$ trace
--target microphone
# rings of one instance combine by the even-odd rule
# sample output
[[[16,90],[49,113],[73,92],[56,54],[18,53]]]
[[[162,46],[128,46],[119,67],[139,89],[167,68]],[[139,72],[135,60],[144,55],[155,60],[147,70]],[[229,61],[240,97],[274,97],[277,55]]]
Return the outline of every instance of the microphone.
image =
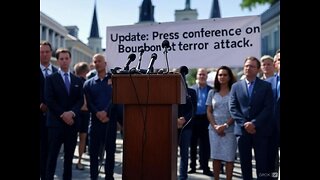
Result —
[[[188,69],[186,66],[181,66],[179,71],[185,80],[185,77],[188,73],[189,70]]]
[[[144,54],[144,49],[140,49],[139,53],[140,51],[139,56],[139,61],[137,66],[136,67],[137,70],[141,69],[140,68],[142,58],[143,52]]]
[[[128,71],[129,70],[129,66],[131,62],[133,62],[135,60],[136,56],[135,54],[131,54],[128,56],[128,60],[125,67],[124,66],[124,70]]]
[[[164,40],[162,43],[162,48],[164,48],[164,52],[167,66],[167,70],[166,73],[169,73],[169,67],[167,55],[168,51],[167,49],[170,47],[169,42],[168,40]]]
[[[181,66],[179,69],[179,71],[185,84],[185,85],[186,94],[187,98],[191,98],[190,97],[188,93],[188,88],[186,80],[186,75],[187,75],[189,71],[188,67],[184,66]]]
[[[166,49],[165,50],[166,52],[168,47],[169,48],[170,47],[169,42],[168,40],[164,40],[162,43],[162,48]]]
[[[151,56],[151,58],[146,74],[148,74],[153,73],[153,66],[154,62],[157,58],[157,54],[155,53],[154,52]]]

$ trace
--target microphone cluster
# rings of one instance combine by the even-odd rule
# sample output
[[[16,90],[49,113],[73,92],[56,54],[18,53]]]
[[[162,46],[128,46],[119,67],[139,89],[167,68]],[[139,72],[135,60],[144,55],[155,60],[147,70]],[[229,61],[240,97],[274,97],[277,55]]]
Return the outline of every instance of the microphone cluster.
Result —
[[[133,53],[128,56],[126,65],[125,65],[123,69],[119,67],[115,67],[114,69],[111,69],[112,74],[156,74],[154,73],[160,74],[167,73],[169,72],[169,68],[167,56],[168,48],[170,47],[169,42],[168,40],[164,40],[162,43],[162,47],[166,56],[167,69],[166,73],[163,69],[161,69],[156,72],[154,72],[154,63],[157,58],[157,54],[156,53],[152,53],[149,64],[147,69],[142,69],[140,68],[142,59],[142,56],[145,50],[144,49],[140,49],[139,52],[139,60],[138,64],[134,67],[130,69],[129,66],[136,58],[136,55],[134,54]]]

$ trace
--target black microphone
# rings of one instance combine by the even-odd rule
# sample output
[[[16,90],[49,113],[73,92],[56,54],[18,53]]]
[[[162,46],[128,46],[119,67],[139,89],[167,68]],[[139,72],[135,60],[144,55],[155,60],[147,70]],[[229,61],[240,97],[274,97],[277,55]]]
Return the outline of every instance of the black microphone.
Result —
[[[184,66],[181,66],[179,69],[179,71],[185,84],[185,85],[186,94],[187,98],[191,98],[190,97],[188,93],[188,88],[186,79],[186,75],[187,75],[189,71],[188,67]]]
[[[147,70],[146,74],[153,73],[153,68],[154,70],[153,66],[154,62],[157,58],[157,55],[158,54],[154,53],[151,55],[151,59]]]
[[[170,47],[169,42],[168,40],[164,40],[162,43],[162,48],[166,49],[165,50],[166,52],[167,48],[169,48]]]
[[[166,73],[169,73],[169,67],[167,55],[168,51],[167,49],[170,47],[169,42],[168,40],[164,40],[162,43],[162,48],[164,48],[164,52],[167,66],[167,70]]]
[[[179,71],[186,85],[186,77],[185,77],[188,73],[189,71],[187,67],[185,66],[181,66],[179,69]]]
[[[129,70],[129,67],[130,63],[134,61],[136,57],[136,55],[135,54],[131,54],[128,56],[128,60],[125,67],[124,66],[124,70]]]
[[[185,77],[188,73],[189,70],[188,69],[186,66],[181,66],[179,69],[179,71],[185,80]]]
[[[140,49],[139,53],[140,51],[139,56],[139,61],[137,66],[136,67],[137,70],[141,69],[140,68],[142,58],[143,52],[144,54],[144,49]]]

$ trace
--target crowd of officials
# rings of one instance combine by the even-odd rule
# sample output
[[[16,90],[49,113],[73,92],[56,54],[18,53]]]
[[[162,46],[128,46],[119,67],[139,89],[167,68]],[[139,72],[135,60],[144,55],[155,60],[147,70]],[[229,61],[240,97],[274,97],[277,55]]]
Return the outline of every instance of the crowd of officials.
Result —
[[[252,180],[252,166],[253,150],[256,163],[256,179],[278,179],[279,172],[280,124],[280,50],[278,50],[273,57],[268,55],[258,58],[251,56],[245,58],[243,68],[244,76],[238,82],[229,66],[222,66],[217,69],[213,87],[207,84],[208,71],[204,68],[198,68],[195,85],[188,87],[185,77],[188,73],[188,67],[182,66],[178,69],[186,85],[187,90],[186,103],[178,106],[177,132],[180,161],[178,179],[183,180],[187,179],[189,173],[195,173],[199,167],[205,175],[219,179],[220,173],[226,173],[226,179],[231,180],[233,175],[234,162],[237,157],[236,152],[239,151],[239,156],[243,180]],[[55,54],[57,60],[58,68],[49,63],[52,55],[52,48],[49,42],[45,41],[40,43],[40,134],[40,179],[53,180],[60,150],[63,143],[63,180],[72,180],[72,162],[79,136],[78,160],[75,166],[77,170],[85,169],[81,163],[82,155],[88,148],[90,159],[90,179],[98,180],[100,162],[104,159],[105,179],[112,180],[114,171],[117,124],[122,124],[123,108],[120,104],[112,104],[112,86],[111,75],[107,70],[107,60],[103,54],[95,54],[92,58],[93,71],[90,69],[90,65],[84,62],[76,63],[71,73],[71,52],[67,49],[58,49]],[[209,159],[212,159],[213,171],[208,167]]]

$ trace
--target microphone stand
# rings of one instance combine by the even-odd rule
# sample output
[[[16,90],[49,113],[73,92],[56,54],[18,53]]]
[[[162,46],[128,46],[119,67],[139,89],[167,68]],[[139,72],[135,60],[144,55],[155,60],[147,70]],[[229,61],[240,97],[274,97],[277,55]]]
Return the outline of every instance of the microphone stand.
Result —
[[[164,73],[167,74],[169,73],[169,67],[167,55],[168,53],[167,47],[165,47],[165,49],[163,53],[165,54],[165,56],[167,67],[167,71]]]
[[[139,57],[138,61],[139,59],[137,66],[135,68],[135,72],[140,73],[141,73],[140,66],[141,66],[142,56],[145,50],[143,49],[142,48],[139,52],[141,53],[139,53]]]
[[[141,63],[142,57],[140,55],[139,60],[139,61],[136,68],[138,70],[140,70]]]

